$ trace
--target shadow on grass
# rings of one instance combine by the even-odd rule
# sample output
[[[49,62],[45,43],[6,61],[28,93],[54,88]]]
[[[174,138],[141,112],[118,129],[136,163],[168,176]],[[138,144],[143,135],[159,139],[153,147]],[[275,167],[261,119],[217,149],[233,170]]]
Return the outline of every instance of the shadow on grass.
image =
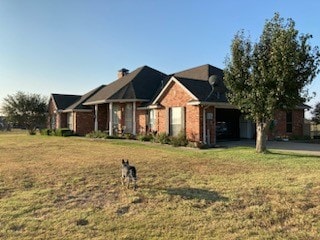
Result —
[[[191,199],[204,200],[212,202],[223,201],[228,201],[229,199],[220,195],[216,192],[202,189],[194,188],[171,188],[173,189],[168,189],[166,190],[169,195],[173,195],[180,196],[183,198],[187,199]]]
[[[309,154],[305,153],[297,153],[291,152],[288,150],[289,151],[284,151],[273,149],[271,150],[267,150],[267,154],[274,155],[282,156],[297,157],[301,157],[314,158],[318,160],[320,159],[320,156],[316,155]]]

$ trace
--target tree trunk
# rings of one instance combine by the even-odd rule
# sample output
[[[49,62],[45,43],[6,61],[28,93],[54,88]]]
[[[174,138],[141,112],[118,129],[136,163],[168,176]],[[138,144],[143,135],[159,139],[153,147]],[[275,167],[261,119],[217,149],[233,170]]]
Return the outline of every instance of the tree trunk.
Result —
[[[256,141],[256,152],[259,153],[265,153],[267,149],[266,150],[267,134],[267,128],[268,124],[264,122],[257,122],[256,125],[256,130],[257,134]]]

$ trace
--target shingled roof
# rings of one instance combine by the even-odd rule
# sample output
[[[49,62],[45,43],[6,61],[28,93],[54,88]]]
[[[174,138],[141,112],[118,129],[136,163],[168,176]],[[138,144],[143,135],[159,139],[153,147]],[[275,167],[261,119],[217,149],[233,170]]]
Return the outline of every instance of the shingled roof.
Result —
[[[115,81],[109,84],[104,87],[91,97],[83,104],[88,105],[98,104],[102,103],[116,101],[124,101],[128,100],[135,101],[150,101],[155,94],[161,83],[167,76],[167,75],[159,71],[154,69],[147,66],[143,66],[126,75]]]
[[[226,93],[227,90],[223,82],[223,71],[220,69],[210,65],[206,64],[198,67],[193,68],[173,74],[164,89],[169,86],[173,81],[178,82],[192,94],[195,99],[193,99],[194,101],[207,102],[227,102]],[[217,84],[213,89],[208,80],[211,75],[216,75],[219,80]],[[154,105],[156,102],[162,96],[157,96],[153,102]],[[165,92],[164,90],[160,95]]]
[[[208,64],[207,64],[192,68],[179,72],[173,74],[174,76],[182,78],[193,79],[197,80],[208,81],[209,77],[213,75],[217,75],[218,77],[222,79],[223,77],[223,70],[220,69]]]
[[[57,108],[57,110],[64,110],[72,104],[77,101],[81,98],[81,95],[76,95],[58,94],[51,94],[51,96]]]
[[[107,85],[102,85],[92,90],[85,94],[79,99],[65,109],[64,112],[76,111],[83,110],[91,110],[93,109],[89,106],[83,105],[84,102],[95,94],[104,87]]]

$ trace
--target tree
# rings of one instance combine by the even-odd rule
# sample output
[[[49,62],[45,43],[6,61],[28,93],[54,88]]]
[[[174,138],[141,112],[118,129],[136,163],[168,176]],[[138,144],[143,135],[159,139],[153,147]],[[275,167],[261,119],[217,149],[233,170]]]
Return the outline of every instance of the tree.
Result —
[[[312,118],[312,122],[313,120],[316,124],[320,124],[320,102],[318,102],[315,106],[314,110],[312,112],[313,117]]]
[[[236,106],[249,118],[255,121],[257,134],[256,145],[256,151],[260,153],[266,151],[266,137],[268,127],[274,116],[276,110],[291,110],[306,100],[308,96],[308,91],[304,88],[312,82],[318,72],[319,60],[319,55],[318,47],[313,48],[309,45],[308,40],[313,37],[308,34],[300,34],[295,28],[295,22],[291,19],[284,20],[277,12],[271,20],[266,21],[260,40],[256,43],[252,44],[249,38],[245,36],[243,31],[238,32],[232,41],[231,50],[231,57],[226,59],[226,67],[224,71],[224,78],[228,91],[228,98],[230,103]]]
[[[19,126],[24,127],[28,130],[30,134],[34,134],[37,127],[43,126],[46,120],[47,104],[47,99],[39,94],[27,94],[22,92],[18,92],[13,95],[8,95],[4,100],[3,108],[3,112],[7,117],[7,121]]]

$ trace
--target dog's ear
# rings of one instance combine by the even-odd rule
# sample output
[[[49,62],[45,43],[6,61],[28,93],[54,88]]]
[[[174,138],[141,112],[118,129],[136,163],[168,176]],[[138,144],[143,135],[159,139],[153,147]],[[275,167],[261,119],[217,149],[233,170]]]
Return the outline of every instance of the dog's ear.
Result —
[[[125,162],[123,158],[122,161],[123,165]]]
[[[126,163],[129,164],[129,160],[128,159]]]

